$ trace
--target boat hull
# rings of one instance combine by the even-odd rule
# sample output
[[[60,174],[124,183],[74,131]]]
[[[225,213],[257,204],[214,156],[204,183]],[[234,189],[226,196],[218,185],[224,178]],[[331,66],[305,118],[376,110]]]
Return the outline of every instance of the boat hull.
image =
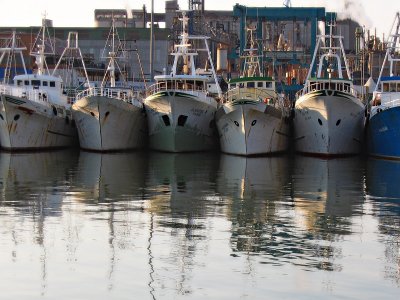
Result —
[[[218,144],[216,133],[214,118],[216,110],[216,101],[208,96],[205,102],[193,95],[180,92],[167,92],[157,93],[149,97],[144,101],[148,119],[149,137],[149,147],[155,150],[170,152],[184,152],[205,151],[215,149]]]
[[[219,108],[216,114],[216,123],[219,135],[221,151],[226,153],[246,156],[268,154],[286,151],[288,147],[289,135],[289,120],[283,116],[282,111],[268,104],[256,101],[239,101],[241,100],[224,104]]]
[[[78,140],[76,127],[71,115],[71,111],[62,107],[53,105],[46,101],[42,103],[5,94],[0,96],[0,141],[2,149],[11,150],[24,150],[46,148],[57,148],[68,147],[77,145]]]
[[[368,132],[368,150],[370,155],[389,158],[400,159],[400,107],[398,106],[383,110],[373,115],[369,120],[367,134]]]
[[[73,105],[73,114],[78,130],[80,147],[83,149],[97,151],[118,151],[134,149],[138,149],[144,147],[147,139],[147,124],[144,109],[121,100],[102,96],[88,96],[78,100]]]
[[[343,93],[327,90],[308,93],[297,100],[295,107],[294,130],[295,145],[296,151],[316,155],[347,155],[360,153],[363,140],[363,134],[365,122],[365,110],[363,105],[356,97]]]

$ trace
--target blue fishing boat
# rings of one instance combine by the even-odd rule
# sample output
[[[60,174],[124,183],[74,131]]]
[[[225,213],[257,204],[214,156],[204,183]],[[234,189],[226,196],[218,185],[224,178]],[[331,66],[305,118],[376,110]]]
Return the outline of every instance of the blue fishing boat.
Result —
[[[371,101],[368,131],[368,143],[369,153],[374,156],[384,157],[389,158],[400,159],[400,78],[399,74],[394,74],[396,65],[400,60],[399,49],[400,17],[400,13],[397,12],[388,41],[386,54],[383,62],[377,84]],[[381,76],[384,72],[387,62],[389,66],[389,76]]]

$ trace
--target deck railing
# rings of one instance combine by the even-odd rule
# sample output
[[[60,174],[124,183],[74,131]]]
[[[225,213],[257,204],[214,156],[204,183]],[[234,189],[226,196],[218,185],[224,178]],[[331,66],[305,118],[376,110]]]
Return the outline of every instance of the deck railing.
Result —
[[[166,82],[160,82],[152,85],[147,88],[146,92],[146,96],[150,96],[158,92],[167,91],[171,93],[180,92],[189,94],[197,97],[201,100],[210,103],[214,101],[211,95],[203,86],[189,83],[184,83],[176,81],[171,81],[166,84]]]
[[[76,98],[75,102],[76,101],[82,98],[90,96],[100,96],[105,97],[112,98],[124,101],[128,103],[132,103],[135,100],[137,100],[141,98],[140,96],[140,92],[128,89],[112,88],[93,87],[88,89],[87,89],[77,94]]]
[[[310,82],[305,85],[303,89],[302,89],[296,93],[296,97],[297,99],[302,96],[308,93],[316,91],[331,90],[338,91],[349,94],[355,97],[359,98],[359,94],[350,84],[345,82],[326,81],[323,81],[319,82]]]
[[[395,106],[400,106],[400,92],[378,92],[374,93],[373,98],[370,102],[371,106],[382,106],[386,108],[397,107]]]
[[[229,90],[225,95],[223,101],[224,103],[229,102],[240,100],[253,100],[266,103],[273,105],[277,104],[279,96],[276,92],[272,90],[268,91],[263,89],[255,88],[241,87],[237,87]]]
[[[203,85],[198,85],[190,83],[185,83],[177,81],[169,81],[167,82],[159,82],[152,85],[147,89],[146,94],[148,96],[152,94],[156,93],[160,91],[175,90],[180,90],[186,92],[192,92],[207,93],[207,89],[204,89]]]

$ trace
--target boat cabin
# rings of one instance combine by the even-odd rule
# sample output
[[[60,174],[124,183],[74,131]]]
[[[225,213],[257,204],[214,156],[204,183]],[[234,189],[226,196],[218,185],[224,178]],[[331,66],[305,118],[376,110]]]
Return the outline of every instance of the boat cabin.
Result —
[[[22,87],[34,89],[49,89],[62,90],[63,88],[63,84],[61,79],[57,77],[46,75],[25,74],[27,75],[18,75],[14,77],[14,85],[17,87]]]
[[[66,92],[64,89],[63,83],[61,78],[49,75],[27,74],[19,75],[14,76],[13,95],[24,98],[28,98],[32,100],[42,101],[46,102],[49,101],[53,103],[64,105],[68,103]]]
[[[275,81],[270,77],[241,77],[239,78],[231,79],[228,83],[228,85],[229,89],[240,88],[255,88],[262,89],[275,90]]]
[[[380,83],[379,90],[382,92],[400,92],[400,76],[392,76],[388,77],[382,77],[380,81]]]
[[[162,75],[158,76],[155,76],[156,83],[152,89],[156,88],[156,91],[167,90],[179,90],[188,91],[207,92],[207,86],[208,78],[205,76],[199,76],[183,75],[177,76]]]

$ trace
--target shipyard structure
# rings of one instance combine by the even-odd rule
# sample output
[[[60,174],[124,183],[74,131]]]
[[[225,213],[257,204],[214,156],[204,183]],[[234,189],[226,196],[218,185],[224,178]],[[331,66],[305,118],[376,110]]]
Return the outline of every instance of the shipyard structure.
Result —
[[[273,77],[278,84],[277,88],[293,98],[295,93],[303,86],[308,71],[315,46],[317,35],[326,32],[328,24],[335,23],[337,34],[343,35],[343,42],[354,77],[362,85],[370,76],[376,79],[379,75],[379,67],[382,63],[386,47],[377,36],[362,27],[356,21],[349,19],[341,20],[337,18],[337,12],[327,12],[324,7],[293,7],[289,5],[281,7],[248,7],[238,4],[225,11],[206,10],[205,0],[189,0],[190,33],[210,36],[210,47],[217,72],[225,79],[237,77],[240,69],[240,55],[247,46],[246,29],[251,28],[255,29],[257,37],[257,46],[262,54],[262,69],[265,75]],[[177,0],[165,1],[165,13],[153,13],[144,5],[139,9],[95,9],[94,14],[94,27],[56,27],[49,19],[47,28],[55,41],[54,57],[47,57],[49,68],[55,64],[64,49],[69,32],[78,32],[79,46],[83,54],[90,80],[101,82],[106,66],[105,44],[113,19],[125,52],[125,59],[121,68],[130,82],[152,81],[152,76],[170,72],[172,59],[169,54],[180,33],[181,28],[179,18],[181,14]],[[34,71],[34,62],[29,53],[39,26],[0,28],[0,44],[5,41],[11,31],[15,30],[26,47],[25,58],[27,68]],[[6,75],[12,78],[12,74],[4,74],[5,65],[0,68],[0,79]]]

